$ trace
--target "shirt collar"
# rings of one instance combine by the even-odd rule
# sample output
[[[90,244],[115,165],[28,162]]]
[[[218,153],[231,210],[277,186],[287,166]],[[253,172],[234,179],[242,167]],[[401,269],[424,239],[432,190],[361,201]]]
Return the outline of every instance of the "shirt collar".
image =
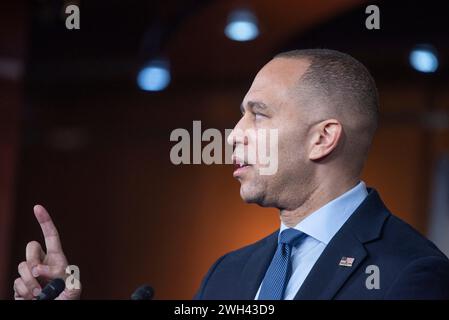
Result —
[[[308,216],[298,224],[294,228],[327,245],[333,237],[361,203],[362,203],[368,194],[365,183],[361,180],[357,185],[348,191],[331,201]],[[288,227],[281,221],[280,233]]]

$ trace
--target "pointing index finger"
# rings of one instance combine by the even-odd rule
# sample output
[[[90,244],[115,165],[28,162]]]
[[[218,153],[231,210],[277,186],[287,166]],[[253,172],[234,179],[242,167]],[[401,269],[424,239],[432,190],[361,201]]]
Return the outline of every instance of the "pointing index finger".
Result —
[[[43,206],[39,205],[34,205],[34,212],[35,216],[39,223],[43,234],[47,250],[47,253],[62,253],[62,249],[60,241],[58,232],[49,214]]]

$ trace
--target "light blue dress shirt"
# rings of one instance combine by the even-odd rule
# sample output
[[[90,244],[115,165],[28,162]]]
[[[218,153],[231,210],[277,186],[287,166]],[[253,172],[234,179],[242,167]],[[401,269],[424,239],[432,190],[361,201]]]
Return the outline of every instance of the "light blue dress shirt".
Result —
[[[328,203],[308,216],[298,224],[294,228],[306,234],[305,239],[297,246],[292,249],[292,273],[286,288],[284,300],[292,300],[296,295],[310,271],[330,241],[357,208],[361,204],[368,194],[365,183],[361,181],[356,186],[337,198]],[[281,222],[280,232],[288,228]],[[257,301],[262,284],[261,284],[255,298]]]

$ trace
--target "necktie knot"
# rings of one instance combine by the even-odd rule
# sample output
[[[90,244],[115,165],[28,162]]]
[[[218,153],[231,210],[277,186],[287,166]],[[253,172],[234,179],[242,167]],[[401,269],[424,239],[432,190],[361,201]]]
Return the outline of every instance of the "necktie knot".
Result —
[[[290,246],[294,246],[297,242],[299,240],[305,235],[304,233],[296,229],[292,228],[288,228],[288,229],[283,230],[280,235],[279,242],[283,244],[286,244]]]

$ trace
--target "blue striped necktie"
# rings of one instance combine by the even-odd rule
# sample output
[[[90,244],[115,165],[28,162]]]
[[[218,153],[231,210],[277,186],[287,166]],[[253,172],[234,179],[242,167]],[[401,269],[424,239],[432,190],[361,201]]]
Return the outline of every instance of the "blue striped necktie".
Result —
[[[258,298],[260,300],[282,300],[284,297],[286,287],[291,274],[291,255],[292,247],[298,244],[301,239],[306,235],[297,229],[289,228],[281,232],[277,249],[263,280],[261,289]]]

